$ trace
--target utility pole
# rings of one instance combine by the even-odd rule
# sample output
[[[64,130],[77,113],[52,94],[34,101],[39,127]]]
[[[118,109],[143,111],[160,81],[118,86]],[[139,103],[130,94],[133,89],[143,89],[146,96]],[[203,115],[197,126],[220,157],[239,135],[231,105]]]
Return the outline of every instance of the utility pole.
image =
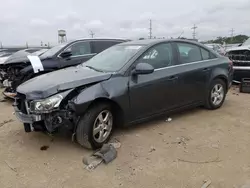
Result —
[[[233,43],[234,32],[235,30],[233,28],[230,30],[231,34],[231,43]]]
[[[2,43],[0,40],[0,44],[1,50],[3,48]]]
[[[193,31],[192,35],[194,40],[196,37],[196,30],[198,27],[194,24],[195,25],[191,28]]]
[[[231,33],[231,37],[234,37],[234,31],[236,31],[232,28],[230,31]]]
[[[149,39],[152,39],[152,20],[150,18],[149,22],[150,20],[149,25]]]
[[[91,30],[90,31],[91,38],[94,38],[95,33]]]

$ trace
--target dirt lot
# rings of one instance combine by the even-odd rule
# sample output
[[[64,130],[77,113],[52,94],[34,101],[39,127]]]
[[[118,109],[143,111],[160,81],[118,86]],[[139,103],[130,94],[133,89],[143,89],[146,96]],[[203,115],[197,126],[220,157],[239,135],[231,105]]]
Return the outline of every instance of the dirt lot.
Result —
[[[23,129],[22,124],[17,121],[12,113],[11,103],[5,102],[0,103],[0,188],[15,187],[20,188],[68,187],[108,188],[112,187],[169,188],[190,188],[201,187],[206,179],[210,179],[213,183],[208,187],[221,188],[239,187],[249,182],[250,178],[250,152],[248,151],[250,142],[250,94],[239,94],[237,90],[231,89],[223,107],[216,111],[208,111],[204,109],[196,109],[173,116],[172,122],[166,122],[167,117],[158,119],[138,126],[116,131],[115,136],[122,144],[118,151],[118,157],[111,163],[107,165],[102,164],[92,172],[87,172],[82,163],[82,157],[92,152],[79,147],[76,143],[72,143],[69,136],[61,135],[56,135],[53,140],[48,136],[41,133],[32,133],[26,134]],[[49,145],[48,149],[44,151],[39,150],[42,145]],[[3,125],[3,122],[11,119],[14,121]]]

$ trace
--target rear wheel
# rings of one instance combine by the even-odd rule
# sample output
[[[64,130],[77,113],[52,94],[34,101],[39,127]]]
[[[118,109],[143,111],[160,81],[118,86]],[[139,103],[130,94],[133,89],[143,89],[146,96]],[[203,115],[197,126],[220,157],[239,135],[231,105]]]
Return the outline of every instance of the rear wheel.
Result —
[[[86,148],[91,149],[96,149],[101,147],[105,143],[109,140],[113,130],[114,125],[114,117],[110,105],[106,103],[101,103],[91,107],[80,119],[80,120],[77,126],[76,133],[76,139],[79,144]]]
[[[207,96],[206,101],[205,107],[208,109],[212,109],[212,110],[220,108],[224,102],[226,95],[226,85],[224,81],[220,79],[216,79],[214,80],[213,80],[209,88]]]

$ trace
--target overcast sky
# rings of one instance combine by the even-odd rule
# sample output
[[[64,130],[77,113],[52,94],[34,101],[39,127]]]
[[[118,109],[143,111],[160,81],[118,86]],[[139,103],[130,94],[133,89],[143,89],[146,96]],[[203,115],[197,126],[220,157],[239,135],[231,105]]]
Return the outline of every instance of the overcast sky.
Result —
[[[190,38],[192,37],[192,32],[191,27],[195,24],[198,26],[197,31],[197,38],[204,40],[221,36],[229,36],[231,27],[235,29],[235,34],[245,34],[250,35],[250,0],[159,0],[98,0],[5,0],[0,0],[0,40],[4,45],[25,44],[26,40],[30,44],[38,44],[42,41],[45,43],[49,42],[54,44],[57,43],[57,29],[65,29],[69,40],[70,39],[89,37],[89,30],[93,30],[96,37],[112,37],[131,38],[148,37],[149,19],[152,19],[153,27],[153,36],[162,37],[178,37],[183,30],[183,36]]]

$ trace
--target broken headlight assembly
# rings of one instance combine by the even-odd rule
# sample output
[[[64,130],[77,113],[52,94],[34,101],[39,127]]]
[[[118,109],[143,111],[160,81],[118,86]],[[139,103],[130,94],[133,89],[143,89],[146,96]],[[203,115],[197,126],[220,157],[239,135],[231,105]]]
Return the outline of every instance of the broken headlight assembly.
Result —
[[[31,112],[42,113],[48,113],[58,108],[60,104],[63,99],[63,96],[59,94],[55,95],[43,100],[35,100],[30,102],[30,110]]]

